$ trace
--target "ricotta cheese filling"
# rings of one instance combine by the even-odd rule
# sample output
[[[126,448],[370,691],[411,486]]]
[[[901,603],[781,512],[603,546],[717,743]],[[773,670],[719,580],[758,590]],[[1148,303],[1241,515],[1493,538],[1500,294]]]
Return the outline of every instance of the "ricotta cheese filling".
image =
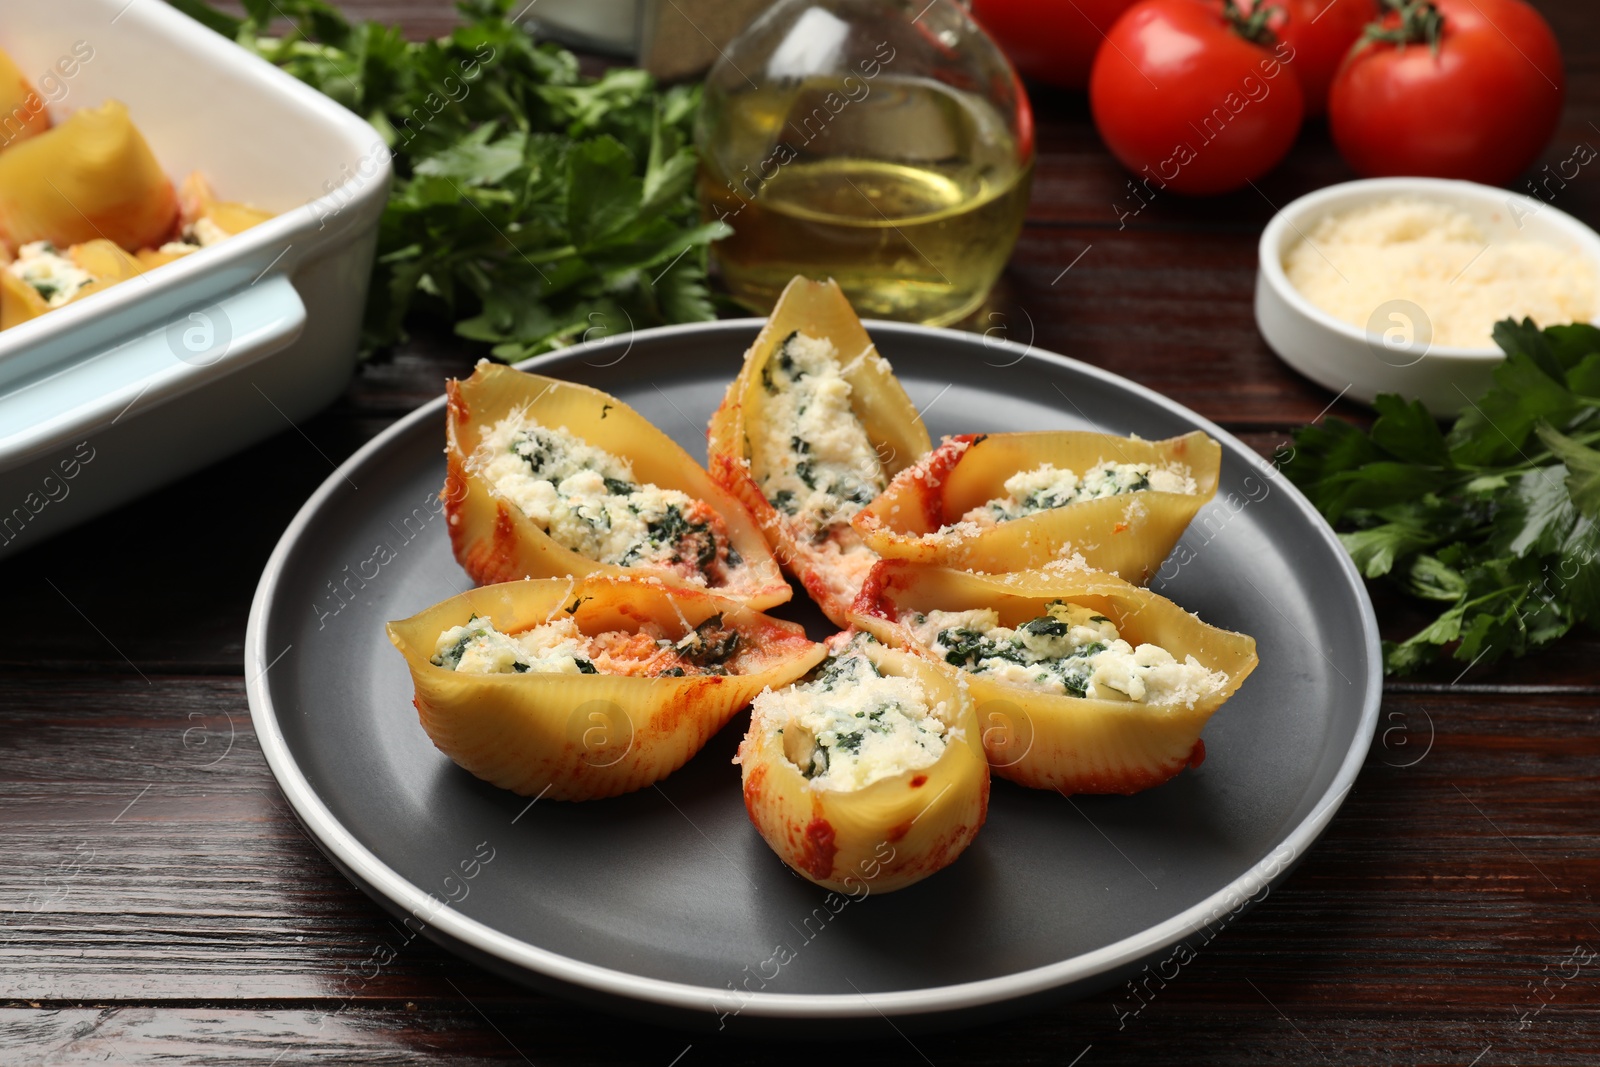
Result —
[[[571,617],[563,617],[512,635],[497,630],[490,617],[473,615],[466,624],[442,631],[429,662],[446,669],[473,674],[523,673],[637,675],[656,677],[681,677],[693,675],[727,675],[729,663],[743,644],[739,630],[723,626],[721,615],[713,615],[675,641],[653,622],[644,622],[637,632],[611,631],[591,636],[582,632]]]
[[[1011,629],[1000,625],[996,610],[909,612],[900,617],[918,642],[951,664],[1000,681],[1051,694],[1107,700],[1192,707],[1196,701],[1221,693],[1227,682],[1226,673],[1210,671],[1191,655],[1180,661],[1160,645],[1146,644],[1134,646],[1122,639],[1111,620],[1084,606],[1058,601],[1049,604],[1045,614]]]
[[[496,494],[510,501],[561,546],[601,563],[622,566],[648,565],[667,568],[703,585],[721,563],[735,567],[742,561],[729,543],[720,517],[709,505],[682,492],[635,481],[629,462],[589,443],[564,429],[541,426],[523,413],[513,413],[483,431],[481,444],[471,463],[474,472],[488,481]]]
[[[963,515],[963,521],[990,525],[1088,500],[1123,495],[1143,490],[1192,495],[1198,490],[1187,466],[1179,464],[1124,463],[1101,461],[1079,476],[1075,471],[1046,463],[1033,469],[1017,473],[1004,482],[1005,496],[992,499]]]
[[[209,247],[227,239],[231,235],[214,222],[211,218],[202,216],[195,221],[184,234],[185,242],[203,247]]]
[[[870,638],[860,637],[820,665],[809,680],[777,691],[766,690],[755,699],[753,713],[760,722],[777,723],[786,758],[797,767],[813,789],[859,790],[883,779],[932,766],[943,753],[949,740],[960,735],[938,718],[944,704],[931,704],[921,685],[912,678],[882,674],[860,648]]]
[[[490,616],[473,616],[467,623],[441,632],[430,663],[463,673],[484,674],[523,673],[528,672],[552,674],[594,674],[599,672],[586,654],[588,641],[569,616],[515,635],[505,634],[496,629]]]
[[[187,255],[228,239],[231,235],[208,217],[200,217],[182,232],[180,240],[165,243],[158,249],[161,253],[177,255]]]
[[[96,278],[80,267],[69,257],[60,253],[53,244],[47,241],[36,241],[21,246],[14,261],[5,267],[7,271],[33,288],[51,309],[59,308],[74,298],[82,288],[94,282]]]
[[[842,374],[837,350],[831,342],[796,332],[788,336],[762,370],[761,384],[767,395],[759,436],[751,438],[751,465],[765,498],[799,527],[818,535],[847,523],[885,488],[887,481],[881,460],[851,406],[852,387]]]

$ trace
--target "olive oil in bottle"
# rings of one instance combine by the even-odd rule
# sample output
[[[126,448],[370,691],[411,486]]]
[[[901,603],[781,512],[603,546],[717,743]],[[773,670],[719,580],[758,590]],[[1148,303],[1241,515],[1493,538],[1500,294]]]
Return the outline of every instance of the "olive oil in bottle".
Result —
[[[765,313],[794,274],[836,279],[860,315],[943,325],[977,309],[1002,270],[1018,235],[1027,205],[1032,166],[1031,145],[1019,145],[1005,120],[985,98],[931,78],[884,75],[872,80],[820,76],[787,86],[769,86],[726,94],[706,121],[698,189],[706,219],[723,218],[736,232],[713,247],[724,281],[736,300]]]

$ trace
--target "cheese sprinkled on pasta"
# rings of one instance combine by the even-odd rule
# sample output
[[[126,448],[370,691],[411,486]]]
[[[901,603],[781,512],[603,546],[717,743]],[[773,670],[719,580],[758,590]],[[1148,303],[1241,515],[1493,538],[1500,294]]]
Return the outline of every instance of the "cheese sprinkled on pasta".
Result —
[[[810,782],[811,788],[850,791],[864,788],[878,781],[930,766],[944,753],[947,742],[960,733],[949,729],[935,713],[943,704],[931,706],[923,687],[912,678],[881,674],[860,648],[870,638],[860,637],[823,663],[810,680],[778,691],[764,691],[754,702],[753,713],[759,728],[781,730],[785,755]]]
[[[762,492],[777,510],[796,519],[798,526],[815,531],[847,523],[888,484],[881,461],[851,406],[852,385],[843,376],[833,343],[796,332],[785,340],[763,370],[762,385],[767,394],[762,426],[751,438],[752,461]]]
[[[523,413],[514,413],[484,430],[481,445],[471,461],[475,472],[491,484],[495,493],[511,502],[562,546],[598,562],[618,566],[651,565],[669,567],[702,585],[727,538],[720,518],[709,505],[682,492],[636,481],[629,462],[589,443],[564,429],[541,426]]]
[[[1058,468],[1049,463],[1015,474],[1004,482],[1006,494],[969,511],[962,521],[990,525],[1088,500],[1127,494],[1143,490],[1192,495],[1197,492],[1197,486],[1187,467],[1181,464],[1121,463],[1101,460],[1079,477],[1072,469]]]
[[[1209,671],[1191,655],[1181,662],[1165,649],[1151,643],[1134,646],[1122,639],[1113,621],[1084,606],[1057,601],[1048,606],[1046,614],[1010,628],[999,625],[999,614],[991,608],[954,612],[907,613],[899,620],[910,628],[917,641],[951,664],[1005,682],[1048,693],[1102,700],[1189,706],[1222,690],[1228,679],[1225,673]]]

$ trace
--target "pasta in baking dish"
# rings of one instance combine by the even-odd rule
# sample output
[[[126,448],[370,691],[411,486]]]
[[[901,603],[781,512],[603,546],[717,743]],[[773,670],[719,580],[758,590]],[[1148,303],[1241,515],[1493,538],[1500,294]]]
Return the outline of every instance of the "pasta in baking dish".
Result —
[[[57,126],[36,91],[5,54],[0,52],[0,109],[9,117],[0,140],[0,330],[22,323],[226,239],[272,216],[246,204],[218,201],[202,173],[191,173],[180,190],[174,188],[127,109],[116,99],[77,110]]]
[[[1200,734],[1209,718],[1239,687],[1257,664],[1254,639],[1207,625],[1172,602],[1108,574],[1064,562],[1039,570],[990,575],[885,560],[873,569],[851,616],[856,624],[888,644],[916,654],[963,678],[971,690],[993,773],[1028,786],[1072,793],[1132,793],[1162,783],[1205,756]]]
[[[792,593],[762,535],[742,505],[719,486],[673,441],[625,404],[601,391],[484,362],[469,379],[448,383],[448,476],[442,496],[455,556],[475,582],[486,584],[526,577],[650,574],[678,584],[706,589],[763,608],[787,601]]]
[[[593,575],[580,581],[549,579],[512,582],[470,590],[387,628],[411,672],[420,722],[435,746],[472,774],[519,794],[574,800],[611,796],[647,786],[676,770],[737,712],[768,687],[784,685],[803,675],[826,655],[824,646],[807,639],[801,626],[763,615],[743,604],[705,591],[675,587],[657,580]]]
[[[931,442],[913,405],[872,343],[836,283],[796,278],[785,290],[710,422],[709,461],[712,476],[751,510],[776,555],[830,619],[841,626],[868,570],[877,559],[850,522],[899,473],[928,451]]]
[[[1217,492],[1221,447],[1201,431],[1158,442],[1075,430],[951,436],[915,466],[901,472],[885,492],[853,519],[865,543],[881,556],[986,572],[1034,569],[1062,557],[1080,556],[1091,566],[1141,584],[1154,574],[1198,511]]]

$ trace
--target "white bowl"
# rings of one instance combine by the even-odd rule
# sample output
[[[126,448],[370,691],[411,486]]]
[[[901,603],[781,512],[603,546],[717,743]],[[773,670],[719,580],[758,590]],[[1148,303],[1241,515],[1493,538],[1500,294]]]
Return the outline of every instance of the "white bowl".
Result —
[[[325,406],[343,390],[355,366],[364,299],[390,176],[389,154],[373,127],[341,106],[162,3],[121,0],[54,0],[7,6],[0,43],[49,101],[53,119],[112,98],[123,101],[173,181],[196,169],[208,175],[221,199],[247,201],[280,214],[244,233],[0,333],[0,557],[14,552],[277,432]]]
[[[1292,201],[1271,220],[1260,238],[1255,303],[1256,324],[1270,347],[1289,365],[1317,383],[1365,404],[1384,392],[1422,401],[1435,416],[1450,417],[1489,387],[1494,369],[1505,357],[1497,347],[1456,347],[1423,343],[1412,331],[1415,306],[1401,300],[1374,310],[1374,319],[1392,322],[1396,330],[1387,337],[1343,321],[1318,308],[1294,287],[1283,270],[1283,257],[1323,216],[1399,196],[1416,196],[1445,204],[1468,213],[1491,241],[1517,239],[1538,242],[1569,250],[1591,261],[1600,277],[1600,235],[1578,220],[1546,203],[1508,190],[1465,181],[1409,177],[1358,180],[1331,186]]]

